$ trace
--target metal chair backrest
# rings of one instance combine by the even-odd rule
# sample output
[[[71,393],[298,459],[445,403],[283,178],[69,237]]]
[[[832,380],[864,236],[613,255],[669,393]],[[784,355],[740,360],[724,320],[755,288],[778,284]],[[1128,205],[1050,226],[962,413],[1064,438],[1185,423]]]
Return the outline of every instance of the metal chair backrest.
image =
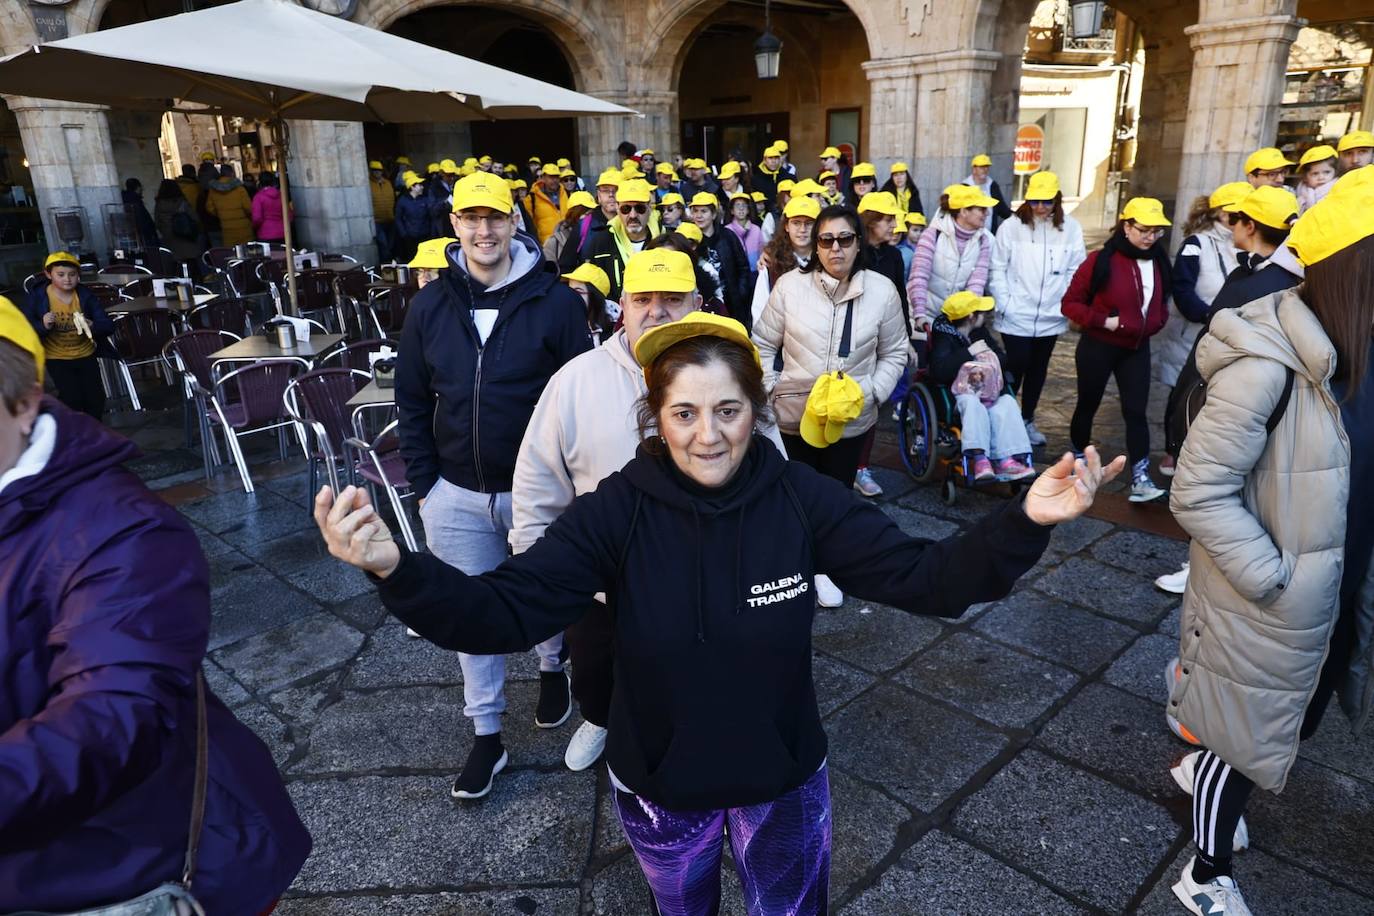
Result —
[[[406,287],[394,287],[389,289],[381,290],[374,296],[370,304],[381,330],[385,333],[399,335],[403,328],[411,299],[419,290]]]
[[[372,338],[341,345],[331,350],[315,362],[321,367],[341,367],[370,373],[369,355],[377,352],[386,345],[396,352],[399,348],[399,342],[388,338]]]
[[[334,281],[337,275],[334,271],[323,269],[309,269],[301,272],[297,278],[297,290],[299,309],[304,312],[311,312],[332,309],[335,303]]]
[[[163,355],[175,369],[192,375],[206,392],[214,386],[209,355],[241,339],[236,334],[223,330],[193,330],[175,336],[164,346]]]
[[[153,283],[151,278],[145,277],[127,284],[120,288],[123,294],[130,297],[149,296],[153,295]]]
[[[97,273],[102,276],[109,274],[127,274],[131,273],[144,274],[150,277],[154,274],[150,269],[142,266],[131,263],[124,263],[113,263],[99,269]]]
[[[257,276],[265,285],[281,287],[286,281],[286,261],[265,258],[254,261],[254,268]]]
[[[36,287],[47,279],[46,273],[39,271],[27,276],[23,282],[23,289],[25,293],[31,292]]]
[[[325,253],[321,255],[321,263],[346,263],[359,264],[358,260],[351,256],[339,253]]]
[[[325,441],[316,444],[321,456],[333,457],[342,453],[344,440],[352,435],[351,414],[346,402],[368,383],[370,375],[365,372],[344,368],[325,368],[310,371],[292,381],[285,392],[284,399],[289,412],[313,428],[317,436],[323,434]]]
[[[308,363],[302,359],[273,359],[255,362],[229,372],[219,380],[217,390],[228,394],[227,400],[241,405],[243,426],[248,427],[260,426],[289,419],[285,414],[283,396],[291,381],[308,371]]]
[[[107,283],[96,282],[82,284],[107,310],[118,306],[123,298],[118,288]]]
[[[337,275],[338,290],[344,295],[350,297],[359,302],[366,302],[369,295],[369,289],[373,281],[364,270],[360,268]]]
[[[115,317],[112,339],[117,352],[127,362],[139,362],[159,358],[164,347],[176,334],[177,328],[169,312],[153,310],[149,311],[128,313]]]
[[[224,270],[230,260],[236,257],[234,247],[212,247],[207,250],[202,257],[207,266],[215,269]]]
[[[206,330],[227,330],[237,334],[246,333],[248,325],[249,304],[246,300],[238,298],[221,298],[204,304],[193,309],[188,316],[189,324],[194,328]]]

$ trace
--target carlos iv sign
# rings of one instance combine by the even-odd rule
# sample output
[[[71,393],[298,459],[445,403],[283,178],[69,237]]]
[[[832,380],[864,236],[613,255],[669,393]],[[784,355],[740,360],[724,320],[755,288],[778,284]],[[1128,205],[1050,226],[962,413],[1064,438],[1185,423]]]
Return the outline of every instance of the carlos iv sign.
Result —
[[[1042,168],[1045,139],[1044,129],[1035,124],[1021,125],[1017,132],[1014,153],[1014,174],[1019,175],[1033,174]]]

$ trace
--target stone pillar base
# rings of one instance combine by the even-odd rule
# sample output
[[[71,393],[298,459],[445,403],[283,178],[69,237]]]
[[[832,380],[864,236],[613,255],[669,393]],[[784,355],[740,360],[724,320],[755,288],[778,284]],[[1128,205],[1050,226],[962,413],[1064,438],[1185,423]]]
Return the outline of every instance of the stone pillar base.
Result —
[[[325,252],[347,254],[365,263],[375,263],[377,258],[374,234],[363,126],[357,122],[290,121],[289,195],[295,206],[295,246]]]

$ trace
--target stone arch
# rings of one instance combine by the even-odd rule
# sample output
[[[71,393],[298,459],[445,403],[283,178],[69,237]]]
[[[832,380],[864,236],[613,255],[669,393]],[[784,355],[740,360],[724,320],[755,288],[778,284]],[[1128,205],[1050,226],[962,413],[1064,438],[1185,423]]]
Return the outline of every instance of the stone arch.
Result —
[[[820,94],[820,70],[817,62],[806,49],[806,43],[786,26],[775,23],[772,30],[783,42],[789,70],[789,82],[797,87],[800,102],[816,101]],[[752,24],[758,17],[747,18],[743,11],[709,16],[701,20],[680,45],[669,72],[671,86],[679,86],[684,65],[699,39],[709,26],[723,24]]]

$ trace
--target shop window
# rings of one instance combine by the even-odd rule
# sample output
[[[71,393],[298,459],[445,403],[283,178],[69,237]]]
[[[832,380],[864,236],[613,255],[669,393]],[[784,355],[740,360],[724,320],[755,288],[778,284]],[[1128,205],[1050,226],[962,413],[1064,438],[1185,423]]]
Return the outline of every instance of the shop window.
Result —
[[[1025,125],[1034,124],[1043,130],[1044,138],[1040,169],[1055,172],[1058,176],[1066,198],[1077,197],[1081,179],[1087,118],[1087,108],[1059,108],[1047,109],[1021,108],[1019,124]],[[1029,179],[1029,174],[1016,177],[1013,199],[1023,199],[1024,186]]]

